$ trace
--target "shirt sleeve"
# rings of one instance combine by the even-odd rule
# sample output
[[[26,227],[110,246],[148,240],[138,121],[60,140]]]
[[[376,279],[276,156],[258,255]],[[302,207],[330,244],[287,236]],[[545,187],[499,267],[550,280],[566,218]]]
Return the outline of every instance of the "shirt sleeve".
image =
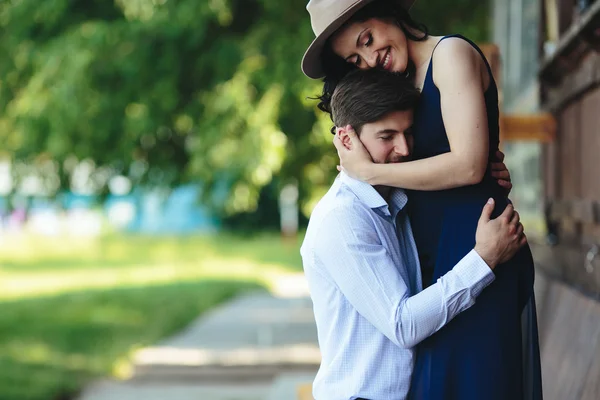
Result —
[[[322,222],[315,241],[315,257],[353,307],[367,320],[395,344],[404,348],[413,347],[445,325],[459,313],[467,309],[475,303],[475,299],[487,285],[494,281],[494,273],[474,250],[468,253],[453,269],[443,276],[434,284],[414,296],[410,296],[409,288],[399,271],[407,267],[403,265],[396,265],[389,252],[380,239],[371,215],[367,212],[359,212],[355,209],[337,208],[330,211]]]

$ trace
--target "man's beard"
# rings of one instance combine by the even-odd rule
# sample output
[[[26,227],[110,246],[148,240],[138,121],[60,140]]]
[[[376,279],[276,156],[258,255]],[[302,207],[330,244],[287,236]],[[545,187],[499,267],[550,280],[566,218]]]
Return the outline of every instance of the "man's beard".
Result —
[[[394,157],[391,159],[386,160],[386,163],[400,163],[404,162],[411,161],[411,157],[409,156],[397,156],[399,157]]]

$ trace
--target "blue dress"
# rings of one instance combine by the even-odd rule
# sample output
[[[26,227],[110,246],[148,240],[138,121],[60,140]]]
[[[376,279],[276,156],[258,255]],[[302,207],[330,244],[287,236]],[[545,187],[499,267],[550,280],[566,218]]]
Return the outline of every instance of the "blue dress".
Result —
[[[496,279],[478,298],[475,304],[418,346],[412,381],[410,398],[416,400],[501,400],[542,399],[540,360],[533,288],[534,270],[530,249],[525,246],[508,262],[495,268]],[[419,254],[424,287],[428,286],[450,270],[465,255],[474,247],[476,227],[483,207],[489,197],[496,198],[496,207],[493,217],[498,216],[509,202],[502,189],[487,170],[481,184],[440,191],[409,191],[409,214]],[[414,120],[414,155],[416,159],[428,158],[451,151],[441,115],[440,94],[432,79],[433,66],[430,62]],[[489,152],[491,160],[499,145],[498,106],[498,91],[492,77],[485,96],[489,129]],[[458,37],[467,41],[485,58],[477,46],[463,36],[454,35],[441,38]]]

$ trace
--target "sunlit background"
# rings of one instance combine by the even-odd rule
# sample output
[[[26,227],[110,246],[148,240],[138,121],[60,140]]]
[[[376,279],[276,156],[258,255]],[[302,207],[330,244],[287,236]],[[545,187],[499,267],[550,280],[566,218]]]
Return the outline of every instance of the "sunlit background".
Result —
[[[305,294],[299,248],[310,212],[336,176],[337,156],[331,143],[330,120],[315,107],[321,83],[304,78],[299,69],[301,56],[313,36],[303,0],[0,0],[0,400],[74,400],[97,380],[125,381],[135,375],[134,355],[183,330],[203,314],[243,294],[268,293],[282,298]],[[548,8],[567,2],[527,0],[420,0],[412,11],[417,20],[424,22],[433,34],[461,33],[479,43],[497,43],[500,52],[504,112],[538,113],[542,108],[538,72],[543,57],[551,57],[560,38],[548,28]],[[542,165],[544,141],[523,138],[502,143],[514,183],[513,196],[533,241],[547,241]],[[583,1],[570,8],[598,14],[597,1]],[[259,329],[258,344],[272,342],[273,331]],[[250,396],[251,389],[226,398],[264,398],[266,391]],[[193,397],[183,384],[180,398],[222,398],[217,394]],[[310,353],[307,349],[298,351],[305,373]],[[304,378],[295,384],[301,394]]]

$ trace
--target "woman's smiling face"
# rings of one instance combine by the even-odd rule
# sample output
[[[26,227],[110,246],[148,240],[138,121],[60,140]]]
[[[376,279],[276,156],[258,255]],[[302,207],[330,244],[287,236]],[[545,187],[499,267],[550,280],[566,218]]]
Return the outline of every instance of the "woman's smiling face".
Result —
[[[401,28],[396,23],[375,18],[361,22],[353,22],[341,28],[332,36],[331,45],[334,53],[361,69],[366,69],[378,67],[395,72],[404,72],[408,64],[408,56],[407,39]]]

